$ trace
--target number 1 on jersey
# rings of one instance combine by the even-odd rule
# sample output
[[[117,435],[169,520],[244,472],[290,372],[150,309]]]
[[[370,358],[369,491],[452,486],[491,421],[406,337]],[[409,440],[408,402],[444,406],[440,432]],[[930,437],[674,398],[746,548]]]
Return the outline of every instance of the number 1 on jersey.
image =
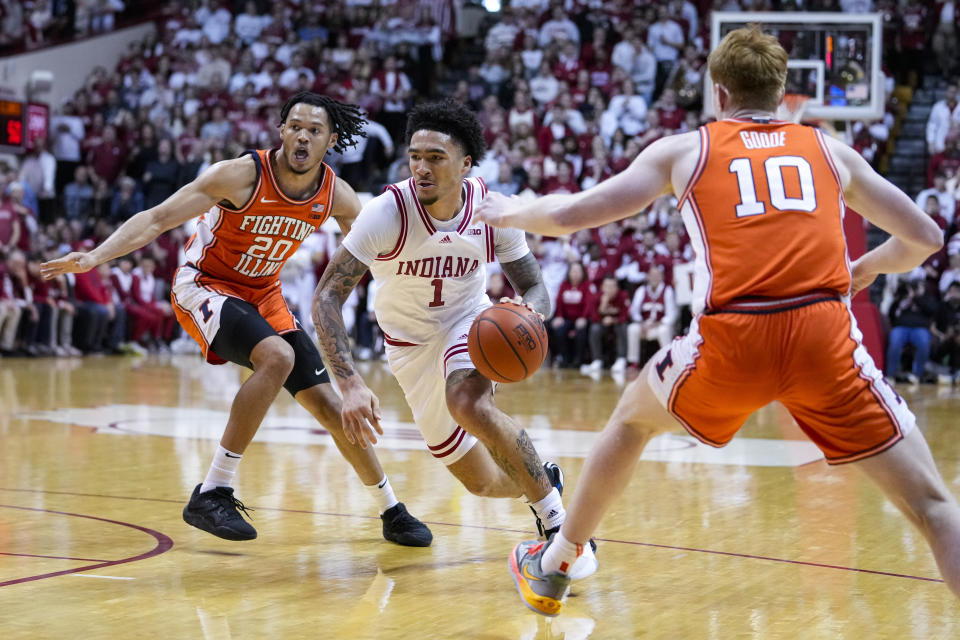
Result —
[[[434,299],[427,305],[431,308],[444,306],[445,302],[441,299],[443,281],[440,277],[431,281],[431,284],[434,288]]]
[[[778,210],[784,210],[813,212],[816,208],[816,194],[814,186],[812,167],[806,159],[799,156],[771,156],[764,161],[764,166],[771,205]],[[736,158],[729,164],[729,173],[736,173],[741,201],[736,207],[736,216],[740,218],[765,214],[765,203],[758,200],[751,159],[747,158]],[[785,167],[795,168],[799,179],[800,191],[800,198],[787,197],[783,171]]]

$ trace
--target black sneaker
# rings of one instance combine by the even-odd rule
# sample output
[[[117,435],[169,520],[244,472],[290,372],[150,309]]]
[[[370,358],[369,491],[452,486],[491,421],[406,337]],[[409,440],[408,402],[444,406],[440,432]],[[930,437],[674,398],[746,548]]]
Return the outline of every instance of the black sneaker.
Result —
[[[248,515],[248,509],[233,495],[234,489],[230,487],[218,487],[200,494],[200,485],[198,484],[183,511],[183,518],[186,523],[224,539],[231,540],[249,540],[257,538],[257,531],[241,516],[240,511]]]
[[[563,493],[564,476],[562,471],[556,463],[550,462],[543,463],[544,470],[552,486],[556,488],[561,497]],[[544,527],[542,521],[538,515],[532,505],[530,507],[536,518],[536,525],[539,536],[546,540],[549,536],[549,532],[554,532],[559,531],[559,527],[547,531]]]
[[[431,544],[433,537],[431,532],[426,525],[408,512],[404,504],[401,501],[380,515],[383,522],[382,532],[385,539],[403,546],[426,547]]]

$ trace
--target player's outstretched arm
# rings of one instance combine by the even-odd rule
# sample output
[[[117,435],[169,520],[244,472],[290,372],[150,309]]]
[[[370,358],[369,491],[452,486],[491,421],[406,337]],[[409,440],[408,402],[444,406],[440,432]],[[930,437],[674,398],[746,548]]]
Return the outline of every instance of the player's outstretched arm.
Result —
[[[346,237],[362,208],[360,201],[354,189],[344,179],[337,177],[335,185],[333,208],[331,215],[337,222],[341,230],[343,237]]]
[[[367,442],[376,443],[376,437],[369,425],[382,435],[383,431],[379,424],[381,417],[378,400],[356,372],[350,349],[350,344],[342,314],[342,308],[347,298],[368,270],[367,266],[353,256],[344,246],[340,246],[325,269],[314,295],[312,306],[312,315],[320,347],[329,369],[335,376],[342,393],[342,422],[346,436],[350,442],[365,448]]]
[[[872,223],[891,234],[888,240],[859,258],[853,265],[853,294],[869,286],[879,274],[906,272],[920,265],[943,245],[943,233],[934,221],[924,212],[901,190],[881,176],[854,150],[839,141],[828,139],[829,148],[836,160],[847,204]]]
[[[255,179],[255,168],[251,160],[242,158],[218,163],[210,167],[193,181],[180,189],[163,202],[135,215],[125,222],[99,246],[87,253],[75,252],[41,265],[41,276],[48,279],[67,273],[80,273],[88,271],[98,265],[129,253],[144,246],[166,231],[180,225],[204,212],[217,202],[234,197],[237,192],[252,185]]]
[[[693,132],[694,139],[686,138],[692,134],[683,134],[662,139],[651,144],[621,173],[585,191],[575,194],[552,194],[529,201],[514,197],[508,198],[496,192],[488,192],[475,213],[480,220],[492,226],[521,228],[534,233],[551,236],[565,235],[581,229],[596,227],[634,215],[671,189],[674,159],[692,142],[697,143],[699,134]]]

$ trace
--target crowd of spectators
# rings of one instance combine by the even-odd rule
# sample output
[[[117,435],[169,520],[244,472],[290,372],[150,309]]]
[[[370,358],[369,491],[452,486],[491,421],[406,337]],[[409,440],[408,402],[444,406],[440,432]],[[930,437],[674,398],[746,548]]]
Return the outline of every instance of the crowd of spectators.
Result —
[[[947,17],[933,2],[870,0],[753,0],[641,2],[626,0],[514,0],[484,20],[475,37],[457,35],[455,0],[228,2],[195,0],[168,5],[154,35],[131,47],[113,69],[95,68],[72,100],[54,106],[49,135],[15,165],[0,166],[5,196],[0,206],[0,248],[6,261],[0,277],[0,352],[54,352],[161,349],[178,333],[164,299],[190,229],[174,230],[140,252],[89,277],[42,284],[33,275],[40,260],[101,240],[135,212],[158,203],[213,162],[276,144],[279,107],[295,90],[309,89],[361,105],[368,117],[367,135],[358,146],[327,159],[358,191],[374,192],[408,175],[402,137],[405,114],[415,101],[447,94],[474,107],[485,127],[489,154],[474,170],[494,191],[523,196],[584,190],[623,169],[653,140],[702,125],[703,74],[709,43],[709,10],[790,9],[829,11],[879,10],[889,17],[884,61],[890,90],[918,45],[942,48],[952,42]],[[529,238],[556,304],[556,314],[548,320],[554,364],[595,373],[640,365],[659,346],[682,331],[688,317],[692,251],[673,197],[666,197],[628,220],[566,238]],[[959,114],[955,92],[948,94],[928,134],[931,158],[930,188],[917,196],[919,205],[942,219],[951,247],[923,269],[928,291],[947,292],[949,266],[960,245],[953,220],[960,152],[950,121]],[[320,233],[283,275],[294,311],[309,326],[309,285],[321,271],[336,240]],[[890,134],[891,115],[877,121],[852,123],[839,133],[877,167]],[[372,308],[373,288],[364,286],[351,302],[359,355],[374,356],[380,348]],[[957,327],[937,324],[931,354],[950,342]],[[509,284],[494,273],[490,293],[497,299]],[[943,55],[943,73],[952,73],[955,56]],[[938,359],[956,372],[955,352]],[[117,7],[117,2],[92,2],[91,6]]]

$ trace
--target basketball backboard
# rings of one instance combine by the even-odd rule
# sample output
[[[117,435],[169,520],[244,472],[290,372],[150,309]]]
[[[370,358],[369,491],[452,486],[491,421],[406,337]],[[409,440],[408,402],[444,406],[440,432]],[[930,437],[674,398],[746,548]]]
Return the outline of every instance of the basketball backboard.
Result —
[[[765,32],[775,35],[789,54],[786,92],[810,96],[805,111],[805,120],[873,120],[881,117],[884,111],[884,79],[880,67],[882,39],[881,14],[869,14],[782,12],[712,12],[711,17],[711,51],[729,31],[754,23],[760,24]],[[713,84],[707,72],[705,76],[705,113],[713,116],[712,92]]]

